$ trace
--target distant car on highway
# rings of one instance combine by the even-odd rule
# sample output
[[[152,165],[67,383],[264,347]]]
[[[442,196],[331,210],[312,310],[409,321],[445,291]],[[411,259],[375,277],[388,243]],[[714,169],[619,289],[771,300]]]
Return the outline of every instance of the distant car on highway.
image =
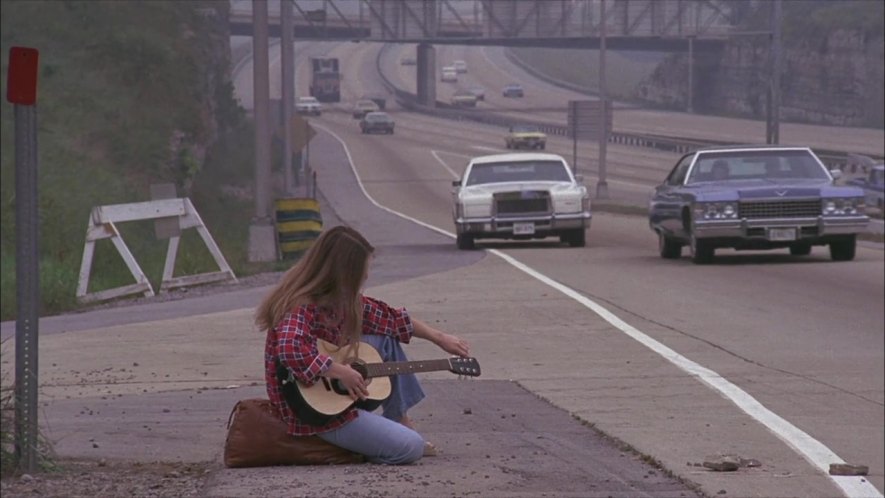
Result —
[[[380,110],[385,110],[386,106],[386,97],[378,94],[365,94],[360,97],[359,100],[370,100],[376,103]]]
[[[322,112],[322,105],[315,97],[309,96],[298,97],[295,106],[296,114],[321,116]]]
[[[507,137],[505,139],[505,145],[507,149],[539,149],[544,150],[546,146],[547,135],[540,130],[538,126],[532,125],[515,125],[510,127]]]
[[[377,133],[394,134],[395,123],[392,117],[385,112],[376,111],[367,113],[360,121],[360,127],[363,134]]]
[[[502,91],[502,95],[505,97],[520,98],[524,97],[524,92],[523,88],[520,84],[512,83],[505,86]]]
[[[484,101],[485,99],[485,90],[483,87],[479,86],[472,86],[467,88],[468,91],[474,94],[479,101]]]
[[[885,164],[879,164],[871,167],[866,178],[857,178],[849,181],[847,184],[859,187],[863,189],[865,194],[866,205],[876,207],[881,213],[885,207],[885,177]]]
[[[452,67],[455,69],[456,73],[460,74],[467,73],[468,71],[467,65],[465,61],[461,60],[457,60],[453,62]]]
[[[477,103],[477,98],[475,94],[467,90],[459,89],[454,92],[451,98],[451,103],[453,106],[464,107],[476,107]]]
[[[669,259],[680,258],[682,246],[689,246],[692,261],[699,264],[712,262],[716,248],[755,249],[789,248],[792,255],[808,255],[814,245],[828,245],[832,260],[845,261],[855,259],[856,235],[866,229],[869,220],[864,211],[863,191],[859,187],[834,185],[841,172],[828,170],[810,148],[760,145],[704,148],[684,155],[675,165],[663,183],[656,187],[649,203],[649,227],[658,234],[660,256]]]
[[[457,82],[458,80],[457,73],[452,66],[447,66],[442,68],[441,77],[441,82]]]
[[[558,155],[542,153],[509,153],[476,157],[470,160],[462,178],[453,182],[453,218],[457,235],[457,248],[464,250],[474,248],[475,239],[486,238],[527,240],[556,236],[573,247],[583,247],[586,242],[586,231],[590,225],[591,216],[588,192],[580,176],[574,176],[565,159]]]
[[[353,109],[352,113],[353,119],[362,119],[367,113],[371,112],[375,112],[380,110],[379,106],[372,100],[365,99],[361,99],[356,102]]]

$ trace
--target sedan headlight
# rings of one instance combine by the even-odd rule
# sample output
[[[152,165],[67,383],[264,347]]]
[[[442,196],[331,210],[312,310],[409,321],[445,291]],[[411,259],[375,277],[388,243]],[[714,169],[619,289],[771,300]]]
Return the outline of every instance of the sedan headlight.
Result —
[[[723,220],[738,219],[737,203],[733,202],[706,202],[704,203],[696,203],[693,208],[696,219],[709,220]]]
[[[849,198],[837,198],[823,199],[822,204],[822,215],[827,216],[839,216],[863,214],[865,210],[864,198],[858,197],[851,197]]]

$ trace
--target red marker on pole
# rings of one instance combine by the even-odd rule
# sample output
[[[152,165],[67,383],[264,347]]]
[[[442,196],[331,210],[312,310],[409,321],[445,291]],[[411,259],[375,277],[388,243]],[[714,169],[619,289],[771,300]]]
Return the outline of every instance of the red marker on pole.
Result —
[[[7,99],[10,103],[22,105],[36,105],[38,64],[39,54],[37,49],[25,47],[10,47],[7,87]]]

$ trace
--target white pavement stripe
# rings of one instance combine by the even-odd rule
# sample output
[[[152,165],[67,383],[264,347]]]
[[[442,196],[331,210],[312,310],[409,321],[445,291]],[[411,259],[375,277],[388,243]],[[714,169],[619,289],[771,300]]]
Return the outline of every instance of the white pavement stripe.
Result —
[[[574,290],[546,276],[499,250],[485,249],[523,272],[578,302],[594,312],[613,326],[658,354],[682,370],[704,383],[730,400],[743,411],[768,429],[826,475],[850,498],[883,498],[883,494],[862,476],[829,476],[830,463],[845,463],[845,461],[822,443],[767,408],[746,392],[717,373],[691,360],[628,324],[604,307]],[[392,214],[454,239],[455,235],[442,229],[381,205],[368,194],[357,171],[346,143],[336,134],[327,128],[316,125],[338,140],[344,149],[355,177],[363,193],[372,204]]]
[[[443,165],[443,167],[454,177],[452,178],[458,179],[460,175],[456,172],[444,161],[439,157],[438,153],[441,153],[455,155],[462,157],[469,157],[462,154],[446,152],[444,151],[431,150],[430,152],[439,163]]]

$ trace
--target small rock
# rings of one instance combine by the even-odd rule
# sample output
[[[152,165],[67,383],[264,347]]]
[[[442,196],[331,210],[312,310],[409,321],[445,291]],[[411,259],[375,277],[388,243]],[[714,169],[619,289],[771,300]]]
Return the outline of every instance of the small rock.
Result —
[[[703,467],[720,472],[729,472],[738,470],[740,467],[740,459],[729,455],[722,456],[707,457],[703,463]]]

